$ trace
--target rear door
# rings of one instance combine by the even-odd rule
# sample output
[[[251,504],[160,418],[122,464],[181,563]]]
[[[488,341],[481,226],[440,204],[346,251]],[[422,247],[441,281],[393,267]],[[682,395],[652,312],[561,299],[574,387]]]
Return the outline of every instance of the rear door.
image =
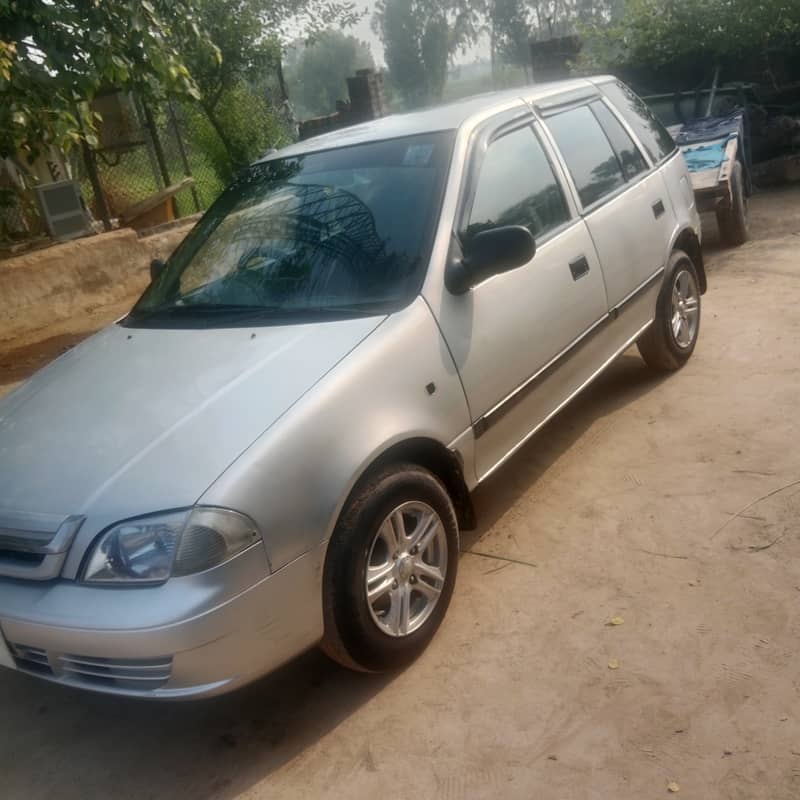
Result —
[[[549,114],[544,121],[562,155],[576,192],[583,215],[601,261],[608,295],[609,309],[616,309],[633,294],[657,281],[664,268],[667,246],[675,224],[671,203],[661,176],[654,170],[607,101],[598,98],[586,103]]]

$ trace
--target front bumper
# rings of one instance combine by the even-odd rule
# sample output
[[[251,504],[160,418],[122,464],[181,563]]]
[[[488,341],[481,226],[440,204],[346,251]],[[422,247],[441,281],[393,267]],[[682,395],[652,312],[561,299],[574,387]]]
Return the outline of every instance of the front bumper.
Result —
[[[265,578],[263,547],[255,546],[219,568],[195,576],[172,579],[158,587],[94,587],[63,580],[44,584],[6,579],[0,581],[0,627],[18,670],[68,685],[112,694],[158,698],[184,698],[206,696],[231,690],[275,669],[317,642],[322,637],[321,580],[323,546],[309,552]]]

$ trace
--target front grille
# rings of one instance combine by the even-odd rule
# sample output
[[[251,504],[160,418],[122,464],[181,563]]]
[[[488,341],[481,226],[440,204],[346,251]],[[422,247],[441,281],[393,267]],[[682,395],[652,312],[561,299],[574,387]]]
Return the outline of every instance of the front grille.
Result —
[[[36,552],[43,551],[52,541],[56,533],[32,531],[10,531],[6,529],[0,529],[0,550],[11,552]]]
[[[0,576],[33,580],[49,580],[59,575],[70,546],[84,518],[82,517],[3,511],[0,515]]]
[[[32,565],[36,566],[41,565],[46,555],[18,550],[4,549],[0,544],[0,562],[15,563],[23,565]]]
[[[162,686],[171,678],[172,657],[161,657],[145,659],[117,659],[69,654],[58,654],[20,644],[10,643],[11,650],[17,666],[20,670],[41,675],[65,682],[81,684],[90,688],[100,688],[133,690],[144,693]]]

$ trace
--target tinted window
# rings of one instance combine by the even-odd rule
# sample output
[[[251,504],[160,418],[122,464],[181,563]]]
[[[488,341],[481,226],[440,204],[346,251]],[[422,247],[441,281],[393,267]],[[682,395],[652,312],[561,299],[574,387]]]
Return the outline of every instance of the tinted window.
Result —
[[[127,322],[145,323],[152,319],[201,319],[225,325],[231,316],[256,314],[275,323],[297,321],[297,316],[330,318],[331,314],[380,313],[408,301],[417,289],[426,264],[432,231],[438,216],[441,193],[450,158],[453,134],[447,132],[384,141],[267,161],[253,166],[221,195],[174,254],[134,308]]]
[[[673,152],[676,146],[671,136],[664,126],[654,115],[646,104],[626,86],[617,82],[602,85],[602,91],[609,98],[637,135],[653,161],[658,162]]]
[[[560,113],[548,119],[547,124],[551,131],[567,164],[584,207],[589,206],[626,182],[618,159],[597,119],[587,105],[572,110]]]
[[[639,150],[623,126],[605,104],[599,101],[591,104],[592,110],[600,122],[615,151],[621,162],[625,175],[628,180],[647,170],[647,163]]]
[[[508,134],[492,143],[483,161],[467,230],[468,236],[490,228],[506,225],[524,225],[536,238],[541,236],[569,219],[569,214],[563,194],[541,145],[531,128],[525,127]]]

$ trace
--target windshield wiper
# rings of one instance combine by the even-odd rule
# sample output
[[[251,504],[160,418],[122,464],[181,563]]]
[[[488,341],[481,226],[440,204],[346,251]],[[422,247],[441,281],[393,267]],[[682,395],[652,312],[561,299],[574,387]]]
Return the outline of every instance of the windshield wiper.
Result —
[[[192,303],[182,305],[172,304],[160,306],[151,309],[133,310],[130,315],[137,320],[153,316],[189,316],[195,314],[204,315],[253,313],[276,312],[283,310],[282,306],[272,306],[248,304],[239,304]]]
[[[133,310],[127,318],[131,324],[146,323],[148,320],[179,323],[180,321],[227,320],[240,324],[259,319],[271,317],[282,320],[290,320],[294,319],[298,322],[306,322],[315,319],[334,317],[348,318],[357,317],[368,317],[388,313],[385,304],[351,304],[311,307],[298,307],[274,305],[190,303],[185,305],[166,305],[139,311]]]
[[[373,304],[365,303],[355,304],[344,304],[315,307],[310,307],[301,310],[311,314],[317,313],[322,314],[349,314],[365,316],[373,316],[388,313],[388,304],[384,303],[375,303]]]

